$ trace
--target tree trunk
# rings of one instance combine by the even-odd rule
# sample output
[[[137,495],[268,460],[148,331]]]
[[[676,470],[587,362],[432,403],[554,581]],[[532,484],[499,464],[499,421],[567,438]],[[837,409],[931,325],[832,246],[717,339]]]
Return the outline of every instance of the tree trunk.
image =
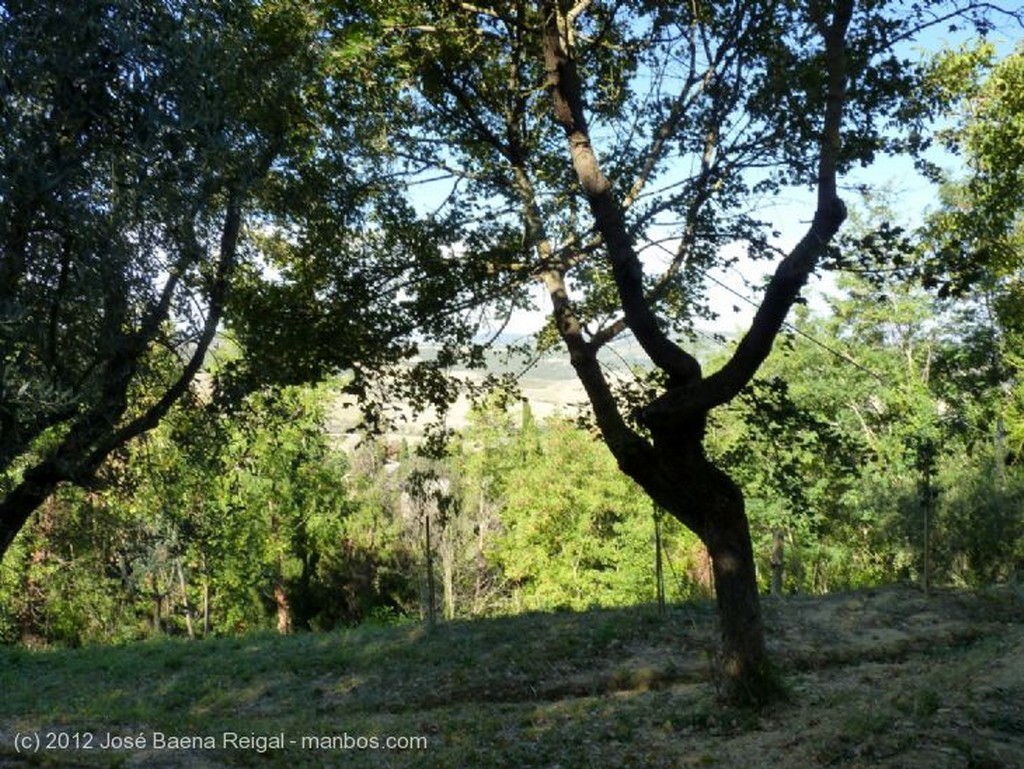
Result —
[[[730,360],[711,376],[704,377],[698,360],[671,340],[656,312],[644,280],[644,268],[614,184],[605,176],[587,126],[583,80],[577,70],[573,39],[575,19],[589,3],[578,3],[568,12],[563,4],[548,0],[542,6],[544,17],[542,52],[553,117],[564,132],[572,164],[606,254],[623,314],[606,335],[588,337],[568,295],[569,260],[557,259],[544,230],[543,217],[522,167],[517,167],[517,185],[522,192],[526,229],[545,268],[539,274],[550,296],[554,321],[591,403],[604,438],[623,471],[639,483],[654,500],[700,537],[711,555],[723,638],[722,670],[729,700],[762,704],[780,696],[780,686],[767,661],[753,555],[742,493],[730,478],[706,459],[702,448],[708,412],[733,400],[749,382],[767,357],[791,307],[847,215],[836,190],[848,66],[845,35],[853,14],[854,0],[839,0],[831,14],[816,26],[823,42],[826,95],[818,163],[817,208],[807,233],[779,263],[747,333],[742,336]],[[666,390],[638,414],[653,438],[653,447],[628,425],[596,357],[600,347],[627,326],[654,365],[665,375]]]
[[[431,538],[430,522],[431,514],[428,509],[424,518],[425,532],[426,584],[427,593],[426,598],[426,603],[428,626],[433,628],[436,623],[435,608],[435,592],[433,553]]]
[[[654,510],[655,534],[655,562],[656,592],[658,611],[659,615],[665,616],[666,611],[666,603],[665,586],[662,553],[662,515],[660,510],[655,506]]]
[[[273,589],[273,595],[275,603],[277,616],[277,630],[279,634],[290,634],[292,631],[292,623],[291,608],[285,588],[281,580],[276,580]]]
[[[648,492],[670,513],[699,536],[710,555],[722,642],[718,669],[724,698],[734,704],[759,706],[778,699],[782,694],[781,682],[768,659],[754,557],[742,491],[729,475],[707,459],[702,448],[704,419],[681,432],[674,430],[663,433],[658,425],[652,426],[658,465],[654,473],[638,479]]]
[[[148,578],[150,590],[150,597],[152,601],[152,630],[154,635],[159,635],[163,632],[162,605],[163,596],[159,589],[158,578],[152,574]]]
[[[209,637],[211,629],[210,598],[210,590],[209,577],[204,575],[203,590],[203,638]]]
[[[448,621],[454,620],[456,607],[455,584],[455,557],[456,545],[451,540],[453,535],[450,528],[446,527],[440,549],[443,586],[444,610],[444,618]]]
[[[0,562],[15,538],[27,522],[32,513],[51,495],[57,485],[57,480],[32,477],[32,470],[28,470],[20,484],[4,497],[0,505]]]
[[[445,605],[444,610],[445,619],[449,621],[454,620],[455,616],[455,603],[454,574],[453,565],[449,559],[444,559],[442,562],[444,586],[443,584]]]
[[[784,555],[785,549],[784,545],[785,531],[777,528],[774,532],[773,547],[771,561],[772,572],[771,577],[771,594],[775,596],[781,596],[783,591],[784,579],[784,566],[785,562]]]
[[[779,684],[772,672],[767,655],[764,630],[749,528],[740,497],[740,505],[718,517],[706,543],[712,562],[716,598],[722,638],[721,672],[725,696],[730,701],[742,704],[759,704],[777,698]]]
[[[189,597],[187,585],[184,574],[180,558],[176,563],[176,569],[182,596],[187,633],[189,638],[193,640],[196,638],[193,621],[194,610]]]
[[[64,482],[80,484],[91,478],[110,454],[133,439],[156,427],[170,409],[187,391],[201,368],[220,323],[230,279],[234,267],[241,222],[241,209],[233,195],[226,212],[214,282],[208,297],[209,310],[195,347],[176,380],[164,390],[160,398],[141,414],[122,424],[128,404],[128,390],[137,376],[139,365],[170,313],[170,303],[178,284],[178,276],[172,275],[166,282],[159,301],[150,306],[139,328],[123,337],[120,350],[103,365],[101,399],[71,423],[66,435],[56,448],[35,465],[26,470],[20,483],[0,499],[0,563],[15,538],[35,510]]]

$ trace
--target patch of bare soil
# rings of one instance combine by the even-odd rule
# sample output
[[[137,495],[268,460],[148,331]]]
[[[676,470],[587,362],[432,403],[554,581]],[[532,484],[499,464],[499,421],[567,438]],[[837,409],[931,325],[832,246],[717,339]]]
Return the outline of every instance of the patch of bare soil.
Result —
[[[342,714],[357,707],[438,720],[442,743],[455,742],[467,727],[459,713],[473,713],[474,738],[493,745],[486,759],[519,766],[767,767],[872,769],[1024,769],[1024,594],[1010,587],[981,592],[938,590],[927,596],[913,587],[897,586],[824,596],[769,598],[763,602],[771,652],[790,690],[790,700],[758,715],[725,710],[716,704],[708,681],[714,681],[715,619],[710,606],[675,607],[666,619],[619,632],[598,644],[597,615],[546,615],[532,630],[509,639],[507,627],[487,641],[475,640],[463,667],[445,666],[435,674],[426,667],[409,672],[402,681],[378,682],[366,688],[335,687],[328,709]],[[507,745],[493,742],[487,720],[502,720]],[[528,743],[537,746],[538,754],[508,755]],[[575,745],[563,755],[559,745]],[[377,693],[367,702],[365,688]]]
[[[698,752],[707,764],[747,767],[824,767],[914,769],[1024,769],[1024,599],[1019,591],[1007,588],[981,593],[938,591],[927,597],[915,589],[897,587],[842,595],[767,601],[766,612],[775,658],[785,667],[792,691],[790,702],[763,716],[755,725],[716,737],[707,733]]]
[[[981,592],[938,590],[927,596],[912,587],[899,586],[824,596],[769,598],[764,603],[771,652],[790,690],[790,700],[758,715],[725,710],[715,703],[709,681],[714,681],[715,621],[710,605],[675,607],[665,619],[618,630],[600,643],[599,614],[544,616],[533,628],[510,639],[508,625],[488,640],[473,640],[464,667],[445,666],[435,674],[417,668],[399,681],[370,686],[377,699],[369,703],[359,689],[336,690],[328,707],[339,714],[360,706],[438,722],[441,744],[475,741],[492,746],[482,761],[511,766],[691,767],[897,769],[1024,769],[1024,594],[1010,587]],[[465,756],[438,753],[432,766],[465,764]]]

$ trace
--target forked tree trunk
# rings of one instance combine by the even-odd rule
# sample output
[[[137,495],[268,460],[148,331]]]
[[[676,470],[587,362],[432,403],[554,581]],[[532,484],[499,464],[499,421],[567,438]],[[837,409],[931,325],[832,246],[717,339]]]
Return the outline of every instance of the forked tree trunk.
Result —
[[[671,340],[656,312],[621,198],[604,172],[590,135],[586,115],[583,79],[577,69],[574,46],[575,20],[589,4],[580,2],[567,11],[564,4],[548,0],[541,4],[544,17],[542,53],[553,118],[565,133],[571,162],[606,253],[623,317],[600,332],[589,336],[569,297],[567,276],[573,259],[559,255],[548,238],[525,165],[513,162],[526,213],[524,224],[544,267],[539,274],[551,298],[553,318],[595,412],[600,430],[624,472],[632,477],[662,506],[702,539],[711,557],[723,639],[722,668],[729,700],[765,703],[781,694],[767,660],[754,563],[742,493],[730,478],[705,458],[703,447],[708,412],[733,400],[751,380],[766,359],[791,307],[845,218],[846,208],[836,192],[848,66],[845,35],[853,13],[854,0],[838,0],[828,18],[821,8],[817,31],[822,35],[826,97],[818,161],[817,208],[807,233],[778,265],[747,333],[741,338],[730,360],[711,376],[704,378],[699,361]],[[666,391],[647,405],[639,416],[653,437],[653,446],[629,427],[597,360],[598,349],[628,327],[650,360],[665,375]],[[667,136],[679,127],[668,122],[663,127]],[[710,185],[716,174],[705,173],[703,182]]]
[[[67,433],[54,450],[25,471],[20,482],[0,498],[0,562],[34,511],[64,482],[81,484],[91,478],[110,454],[133,439],[155,428],[169,411],[189,389],[206,358],[206,354],[219,328],[231,276],[234,269],[242,216],[237,191],[233,191],[225,216],[214,280],[206,300],[209,307],[206,319],[191,355],[176,378],[144,412],[125,422],[130,387],[137,377],[141,360],[147,355],[171,313],[171,300],[177,289],[179,277],[191,263],[186,259],[174,270],[163,286],[160,300],[149,306],[140,327],[118,342],[119,350],[102,366],[102,399],[67,425]],[[203,248],[195,241],[195,253],[204,253]]]

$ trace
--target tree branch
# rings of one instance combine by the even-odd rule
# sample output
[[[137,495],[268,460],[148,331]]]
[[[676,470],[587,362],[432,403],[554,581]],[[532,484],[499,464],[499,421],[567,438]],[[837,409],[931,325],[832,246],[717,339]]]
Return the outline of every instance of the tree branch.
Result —
[[[602,171],[592,146],[584,113],[580,81],[570,51],[564,47],[565,37],[561,31],[565,24],[554,1],[545,4],[546,17],[543,40],[545,67],[555,121],[563,128],[568,141],[572,163],[611,261],[613,275],[628,325],[651,360],[678,384],[691,382],[701,377],[698,361],[671,341],[665,334],[644,296],[642,266],[637,256],[625,220],[623,211]]]
[[[150,309],[139,328],[106,362],[102,397],[95,406],[75,420],[57,447],[23,474],[21,481],[0,501],[0,559],[33,510],[63,482],[87,483],[112,451],[144,432],[153,428],[188,388],[202,364],[220,321],[232,272],[236,262],[241,216],[238,200],[232,200],[228,207],[222,232],[218,265],[211,289],[209,312],[196,348],[179,377],[145,413],[118,429],[116,424],[127,408],[128,390],[142,355],[161,325],[166,319],[177,278],[169,278],[158,302]],[[197,241],[186,244],[185,252],[198,254],[201,250]]]
[[[817,178],[817,208],[810,227],[805,235],[778,267],[766,289],[764,297],[748,331],[741,340],[732,357],[719,371],[701,382],[689,394],[690,406],[704,411],[730,401],[752,378],[769,353],[788,313],[818,261],[846,218],[846,207],[837,194],[837,169],[841,143],[841,128],[848,78],[848,61],[846,53],[846,35],[852,16],[854,0],[840,0],[824,33],[825,63],[827,71],[827,87],[822,136],[820,142]],[[653,404],[654,412],[661,410]]]
[[[228,205],[220,243],[220,255],[210,293],[209,307],[203,328],[194,350],[178,378],[146,412],[111,434],[108,439],[97,446],[89,457],[88,464],[93,466],[93,472],[111,451],[138,436],[156,427],[159,422],[188,389],[203,364],[207,352],[215,337],[225,306],[231,278],[237,263],[237,250],[241,224],[241,212],[237,198]]]

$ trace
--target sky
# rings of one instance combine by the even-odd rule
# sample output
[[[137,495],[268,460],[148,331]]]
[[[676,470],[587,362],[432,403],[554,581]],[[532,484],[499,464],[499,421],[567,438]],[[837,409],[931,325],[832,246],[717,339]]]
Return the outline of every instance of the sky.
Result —
[[[882,157],[868,168],[858,169],[840,178],[840,194],[849,207],[857,206],[861,198],[859,187],[889,193],[898,204],[896,224],[908,229],[921,225],[928,214],[937,210],[939,205],[937,187],[916,169],[911,156]],[[713,271],[711,277],[724,285],[709,285],[710,304],[720,313],[720,319],[714,330],[728,333],[747,328],[753,316],[754,307],[736,297],[737,291],[754,300],[757,296],[744,285],[763,285],[774,265],[742,259],[733,269]],[[814,209],[813,193],[792,191],[779,197],[778,204],[765,209],[765,218],[775,224],[783,235],[775,244],[788,252],[804,233]],[[955,48],[970,40],[965,33],[953,36],[943,27],[923,37],[907,55],[912,58],[931,55],[945,48]],[[824,312],[827,307],[821,296],[838,293],[833,275],[814,276],[803,294],[811,308]],[[962,161],[938,145],[926,152],[926,158],[954,178],[964,172]],[[992,36],[999,58],[1010,54],[1021,39],[1021,35],[1011,36],[1005,30]]]

